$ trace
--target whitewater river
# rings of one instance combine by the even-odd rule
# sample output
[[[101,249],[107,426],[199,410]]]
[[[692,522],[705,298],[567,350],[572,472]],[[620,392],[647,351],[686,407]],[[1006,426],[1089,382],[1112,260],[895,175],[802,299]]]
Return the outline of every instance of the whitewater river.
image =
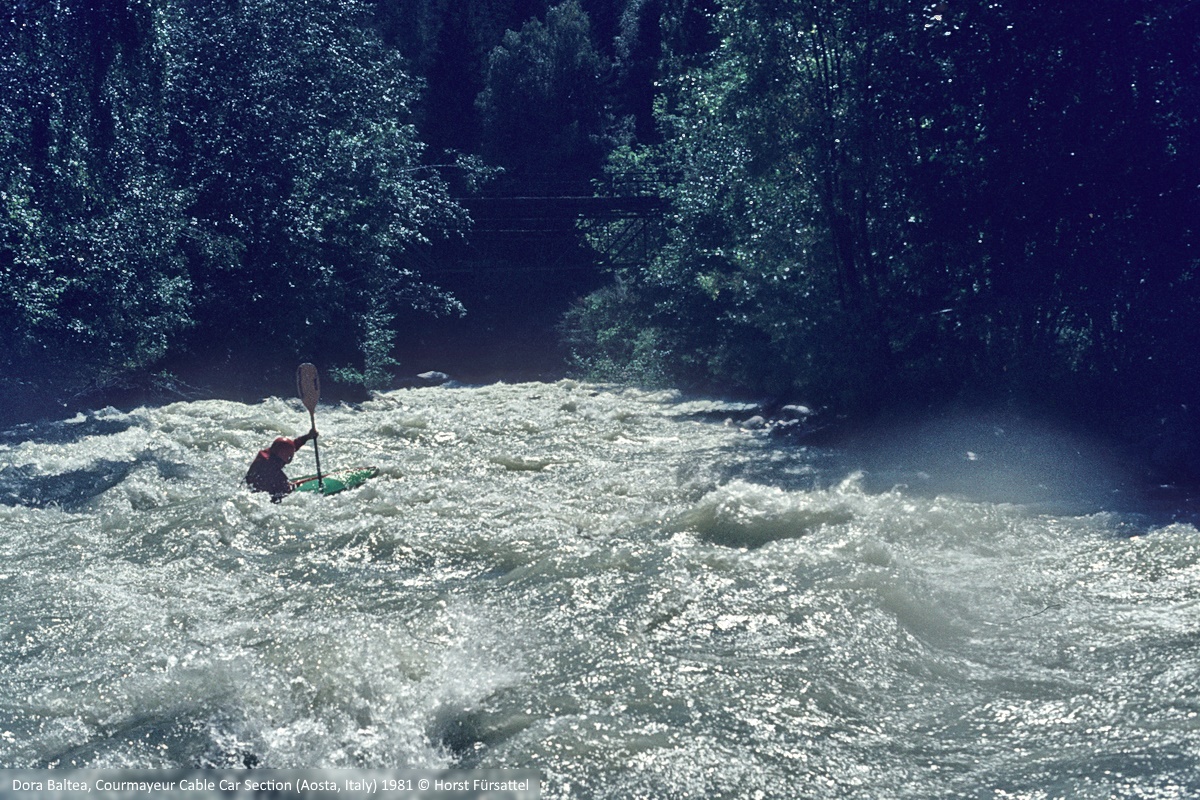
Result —
[[[125,413],[111,410],[0,432],[0,765],[8,767],[304,767],[523,768],[540,770],[544,798],[1184,797],[1200,791],[1200,532],[1169,509],[1143,509],[1115,470],[1066,437],[981,421],[881,438],[876,450],[824,448],[723,420],[747,416],[742,408],[630,390],[565,382],[398,390],[358,406],[321,406],[317,412],[323,468],[376,464],[381,474],[363,487],[334,496],[292,495],[277,506],[240,486],[249,460],[274,437],[307,431],[309,416],[297,400],[187,402]],[[288,470],[294,476],[314,470],[307,446]]]

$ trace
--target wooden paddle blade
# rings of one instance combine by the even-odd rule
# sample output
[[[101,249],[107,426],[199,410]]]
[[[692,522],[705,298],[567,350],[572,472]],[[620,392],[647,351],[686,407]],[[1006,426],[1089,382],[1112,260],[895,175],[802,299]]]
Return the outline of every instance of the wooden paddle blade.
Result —
[[[317,369],[312,363],[302,363],[297,370],[297,389],[304,405],[310,413],[314,412],[320,397],[320,383]]]

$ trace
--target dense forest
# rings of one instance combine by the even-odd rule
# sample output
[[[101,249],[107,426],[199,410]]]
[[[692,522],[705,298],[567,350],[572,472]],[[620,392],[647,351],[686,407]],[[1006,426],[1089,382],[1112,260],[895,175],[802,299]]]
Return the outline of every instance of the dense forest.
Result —
[[[510,296],[532,298],[520,312],[559,332],[569,367],[584,376],[764,398],[793,398],[859,411],[946,398],[1012,396],[1121,416],[1136,408],[1149,415],[1194,401],[1200,381],[1197,227],[1200,223],[1200,6],[1189,0],[1067,0],[1057,3],[867,0],[244,0],[7,0],[0,30],[0,322],[7,334],[0,385],[9,417],[27,416],[125,384],[146,385],[309,359],[339,367],[343,381],[379,388],[406,370],[396,333],[429,321],[483,313],[428,267],[474,235],[470,198],[499,185],[515,193],[547,178],[661,201],[639,225],[636,257],[612,260],[613,242],[629,232],[628,219],[580,221],[574,258],[593,275],[562,308],[517,284]]]

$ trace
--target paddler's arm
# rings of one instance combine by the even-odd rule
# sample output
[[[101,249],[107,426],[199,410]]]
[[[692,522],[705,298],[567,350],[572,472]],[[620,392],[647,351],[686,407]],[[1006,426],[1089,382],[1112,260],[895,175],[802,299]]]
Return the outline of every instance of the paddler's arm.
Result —
[[[309,432],[293,440],[296,448],[298,449],[309,441],[317,438],[319,434],[318,433],[314,426]]]

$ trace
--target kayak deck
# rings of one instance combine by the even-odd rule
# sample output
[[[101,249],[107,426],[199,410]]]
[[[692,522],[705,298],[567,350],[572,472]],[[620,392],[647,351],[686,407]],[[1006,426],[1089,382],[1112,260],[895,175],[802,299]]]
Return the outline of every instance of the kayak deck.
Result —
[[[317,475],[305,476],[292,481],[293,491],[306,492],[316,492],[327,495],[333,494],[359,486],[378,473],[378,468],[373,466],[363,466],[331,471],[321,475],[319,481]]]

